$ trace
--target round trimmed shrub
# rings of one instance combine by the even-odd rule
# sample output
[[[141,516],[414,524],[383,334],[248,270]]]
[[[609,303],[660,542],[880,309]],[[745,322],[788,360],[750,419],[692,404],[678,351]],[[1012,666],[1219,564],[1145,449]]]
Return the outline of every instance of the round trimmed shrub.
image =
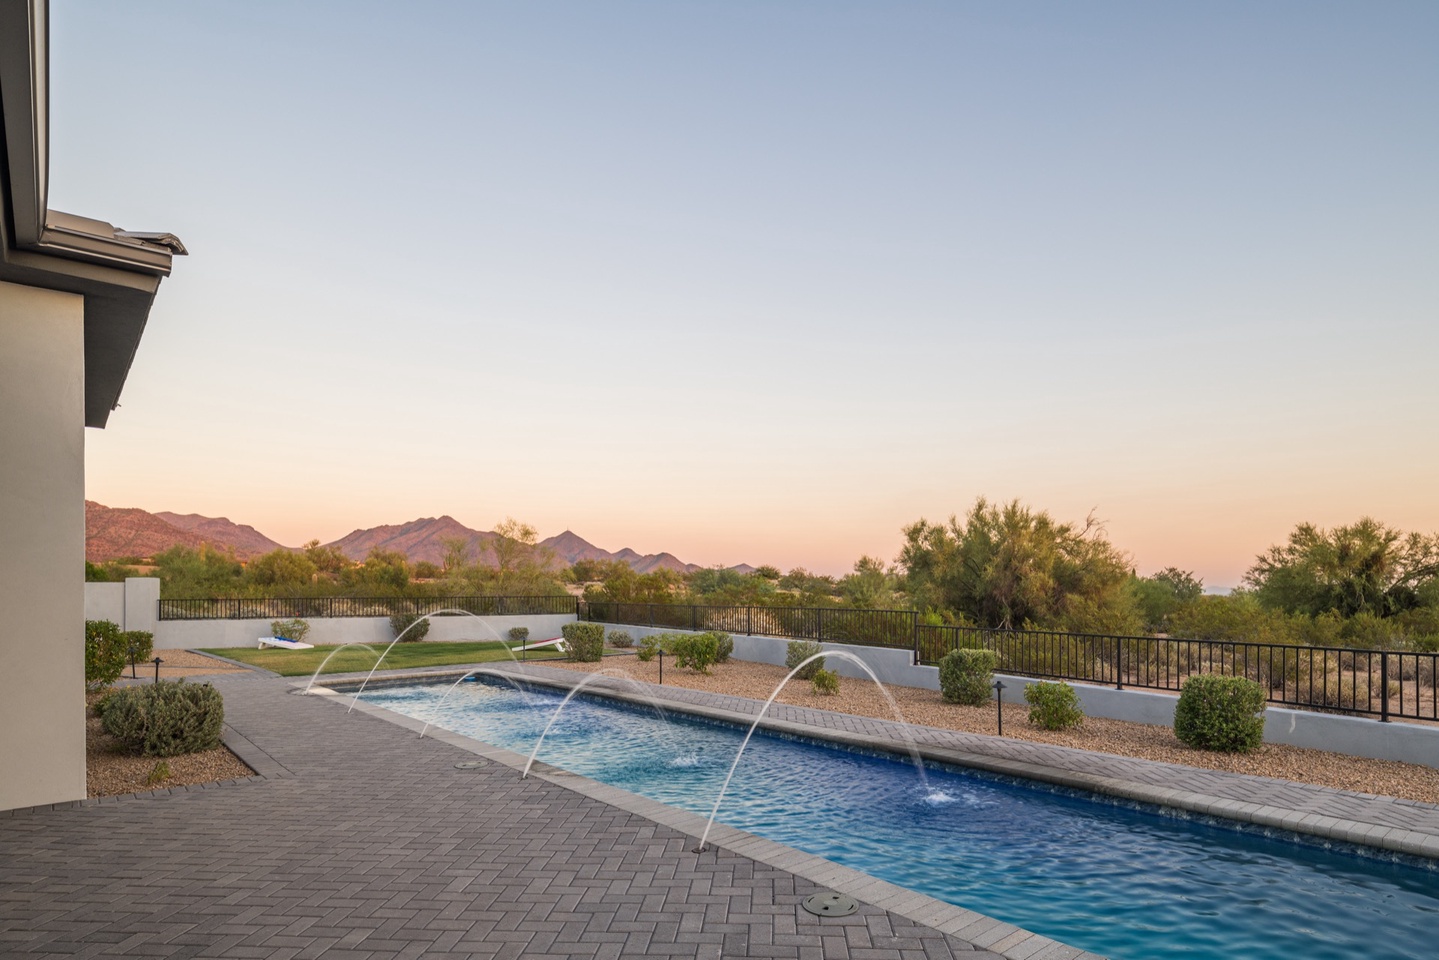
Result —
[[[124,635],[117,624],[108,620],[86,620],[85,625],[85,677],[87,690],[94,691],[109,687],[121,676],[127,662],[127,646],[123,639]]]
[[[732,657],[734,645],[733,639],[728,633],[721,631],[711,631],[710,634],[715,637],[717,648],[715,663],[720,664],[728,662]]]
[[[614,630],[609,632],[607,639],[612,646],[618,648],[630,648],[633,644],[633,637],[626,631],[618,630]]]
[[[511,642],[523,644],[527,642],[529,634],[528,627],[518,626],[508,629],[508,636]]]
[[[276,638],[290,640],[296,642],[304,642],[310,630],[310,626],[306,620],[299,618],[284,620],[279,620],[271,622],[271,635]]]
[[[998,666],[999,660],[997,652],[983,649],[956,649],[945,655],[939,662],[939,677],[943,699],[948,702],[981,707],[991,699],[994,671]]]
[[[126,661],[138,663],[148,661],[153,658],[153,633],[146,631],[124,631],[121,636],[122,645],[124,648]]]
[[[417,642],[423,640],[429,631],[431,620],[418,614],[410,613],[395,613],[390,618],[390,625],[396,638],[404,637],[400,642]]]
[[[1062,730],[1077,727],[1083,722],[1084,716],[1077,692],[1068,683],[1040,681],[1026,685],[1023,697],[1030,707],[1028,717],[1029,724],[1046,730]]]
[[[1197,748],[1226,752],[1248,752],[1258,747],[1263,741],[1265,698],[1264,689],[1258,682],[1241,677],[1206,675],[1193,675],[1185,681],[1176,707],[1174,728],[1176,736],[1181,742]]]
[[[562,634],[571,659],[578,662],[598,662],[603,658],[604,638],[604,624],[589,622],[574,622],[562,625]]]
[[[823,648],[820,643],[813,641],[790,641],[787,646],[785,665],[788,669],[793,670],[807,658],[823,652]],[[800,679],[812,680],[818,671],[824,669],[825,658],[819,658],[808,664],[795,676]]]
[[[189,684],[182,680],[127,687],[118,690],[106,698],[100,715],[103,728],[133,752],[151,756],[165,757],[211,749],[219,745],[224,716],[222,695],[208,684]]]

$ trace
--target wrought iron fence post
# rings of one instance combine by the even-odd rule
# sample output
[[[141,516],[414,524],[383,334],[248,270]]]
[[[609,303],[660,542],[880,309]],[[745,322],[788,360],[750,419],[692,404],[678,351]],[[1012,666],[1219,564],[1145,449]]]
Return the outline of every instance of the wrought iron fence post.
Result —
[[[1124,680],[1122,655],[1123,647],[1122,638],[1116,637],[1116,654],[1115,658],[1116,670],[1116,689],[1123,690],[1123,678]]]
[[[753,635],[753,606],[746,606],[746,635]]]
[[[1384,650],[1381,654],[1381,722],[1390,722],[1389,711],[1388,676],[1388,652]],[[1401,699],[1401,711],[1403,705]]]
[[[697,605],[691,605],[691,630],[693,631],[697,630]]]

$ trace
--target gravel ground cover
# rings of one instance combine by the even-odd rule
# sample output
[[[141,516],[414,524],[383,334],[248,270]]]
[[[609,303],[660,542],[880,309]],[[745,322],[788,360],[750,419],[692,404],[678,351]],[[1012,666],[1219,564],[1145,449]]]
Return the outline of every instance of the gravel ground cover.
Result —
[[[1265,744],[1249,755],[1222,754],[1190,748],[1178,740],[1170,727],[1088,717],[1076,731],[1050,732],[1030,726],[1020,690],[1005,691],[1017,701],[1004,706],[1004,736],[1014,738],[1209,769],[1272,777],[1351,791],[1439,804],[1439,770],[1419,765],[1357,757],[1277,744]],[[996,731],[996,708],[992,702],[984,707],[968,707],[945,703],[938,691],[892,686],[887,688],[908,723],[993,736]],[[765,700],[788,671],[781,667],[735,660],[715,667],[709,677],[687,669],[677,669],[671,659],[664,672],[664,684]],[[816,695],[807,681],[792,680],[777,699],[782,703],[884,719],[895,719],[891,707],[871,681],[844,677],[837,695]],[[553,662],[547,665],[589,672],[602,668],[621,668],[637,680],[657,683],[659,662],[641,663],[636,657],[607,656],[602,663]]]
[[[169,776],[153,778],[159,758],[133,755],[125,752],[116,740],[104,732],[93,708],[103,693],[87,694],[86,725],[87,796],[92,797],[115,796],[245,777],[252,775],[250,768],[222,746],[213,750],[166,758]],[[195,678],[213,674],[238,672],[243,670],[212,658],[182,650],[157,651],[164,661],[161,674],[163,679]],[[154,676],[152,665],[148,674],[142,669],[136,668],[141,678]]]

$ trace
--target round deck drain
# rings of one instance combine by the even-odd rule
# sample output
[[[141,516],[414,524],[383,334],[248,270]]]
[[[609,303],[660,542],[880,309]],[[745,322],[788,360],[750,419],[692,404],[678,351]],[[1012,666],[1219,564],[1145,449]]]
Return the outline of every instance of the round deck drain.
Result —
[[[486,766],[489,761],[481,760],[468,760],[454,763],[454,768],[464,770],[480,768]]]
[[[819,916],[832,916],[836,917],[845,916],[855,913],[858,909],[859,904],[854,898],[835,892],[825,892],[812,895],[804,899],[801,904],[807,912]]]

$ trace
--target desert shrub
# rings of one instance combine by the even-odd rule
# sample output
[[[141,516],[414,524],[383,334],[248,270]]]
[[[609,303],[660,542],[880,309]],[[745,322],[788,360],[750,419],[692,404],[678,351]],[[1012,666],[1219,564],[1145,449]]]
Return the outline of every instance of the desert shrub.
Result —
[[[601,623],[585,622],[575,622],[562,625],[562,634],[571,659],[580,662],[598,662],[603,658],[604,636],[604,627]]]
[[[787,668],[793,670],[807,658],[823,652],[823,648],[820,643],[813,641],[792,641],[788,643],[785,664]],[[819,658],[808,664],[796,676],[800,679],[813,680],[815,673],[824,668],[825,658]]]
[[[667,651],[673,654],[678,666],[690,668],[707,675],[711,666],[717,662],[719,643],[714,633],[675,634],[666,647]]]
[[[1030,707],[1028,717],[1030,724],[1046,730],[1062,730],[1078,727],[1085,717],[1077,693],[1071,685],[1061,682],[1037,682],[1026,685],[1023,697]]]
[[[511,642],[523,644],[527,642],[529,635],[529,631],[527,627],[516,626],[509,629],[508,636]]]
[[[1182,742],[1197,748],[1228,752],[1247,752],[1260,746],[1263,736],[1265,696],[1262,685],[1246,678],[1209,675],[1196,675],[1185,680],[1175,712],[1175,734]]]
[[[657,654],[663,647],[663,634],[653,634],[642,638],[636,650],[636,656],[642,662],[648,662],[654,659]]]
[[[626,631],[615,630],[608,633],[608,642],[613,646],[617,648],[628,648],[632,647],[634,642],[632,636]]]
[[[93,691],[103,689],[113,684],[125,669],[127,651],[119,625],[107,620],[86,620],[85,625],[85,678],[87,690]]]
[[[417,642],[423,640],[428,633],[430,626],[430,620],[413,613],[395,613],[390,616],[389,622],[396,638],[403,636],[402,642]]]
[[[145,781],[146,785],[153,786],[158,784],[168,779],[172,776],[172,771],[167,761],[162,759],[157,762],[147,776]]]
[[[939,675],[943,699],[948,702],[977,706],[987,703],[990,697],[993,680],[993,671],[998,667],[999,657],[994,651],[977,649],[956,649],[945,655],[939,662]]]
[[[207,684],[189,684],[182,681],[161,681],[157,683],[123,688],[107,698],[101,716],[103,728],[133,752],[153,756],[164,757],[210,749],[218,746],[224,715],[222,698],[219,692]]]
[[[142,662],[150,660],[153,655],[153,633],[146,631],[124,631],[121,636],[122,645],[127,662]]]
[[[839,675],[835,672],[821,667],[811,678],[812,688],[816,694],[827,695],[833,695],[838,693],[840,682]]]
[[[710,631],[711,635],[715,637],[717,645],[716,664],[726,664],[732,656],[734,647],[733,639],[728,633],[721,631]]]
[[[271,623],[271,635],[276,638],[289,640],[304,643],[311,627],[306,620],[297,618],[285,620],[276,620]]]

